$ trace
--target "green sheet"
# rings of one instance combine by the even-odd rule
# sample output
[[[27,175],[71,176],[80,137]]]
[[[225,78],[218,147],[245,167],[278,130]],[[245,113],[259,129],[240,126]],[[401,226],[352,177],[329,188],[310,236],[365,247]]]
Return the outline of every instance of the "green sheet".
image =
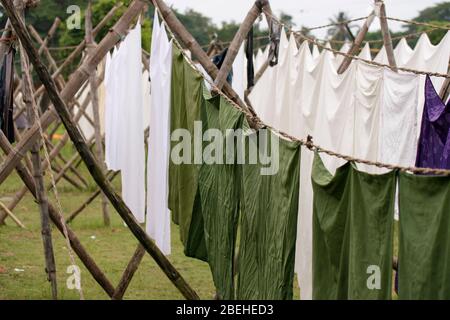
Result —
[[[396,175],[394,171],[381,175],[371,175],[357,170],[353,164],[349,163],[339,168],[334,177],[325,167],[320,156],[316,154],[313,165],[312,176],[312,181],[314,193],[313,208],[313,299],[391,299],[392,285],[393,219],[394,214]]]
[[[173,59],[172,74],[171,97],[171,135],[178,129],[185,129],[189,131],[191,139],[190,163],[175,164],[171,156],[169,167],[169,207],[172,212],[172,218],[174,222],[180,226],[180,238],[184,245],[186,255],[206,261],[207,258],[204,237],[200,198],[198,192],[198,177],[200,165],[194,163],[194,122],[200,120],[200,111],[201,107],[204,102],[203,93],[203,81],[201,76],[193,70],[180,51],[176,46],[173,46]],[[171,150],[180,143],[179,141],[171,141]]]
[[[400,173],[399,180],[399,206],[400,210],[399,229],[399,299],[450,299],[450,178],[446,177],[413,175],[405,173]]]
[[[280,300],[293,298],[293,286],[296,236],[298,208],[300,153],[300,147],[298,143],[279,139],[279,169],[276,175],[261,175],[261,164],[246,164],[242,166],[243,174],[242,181],[240,239],[238,262],[238,271],[237,298],[246,300],[269,299]],[[275,138],[275,134],[271,133],[268,136],[270,141]],[[248,158],[248,147],[246,153]]]
[[[234,299],[233,270],[233,265],[239,210],[240,180],[241,175],[240,166],[236,161],[230,161],[227,165],[225,157],[227,153],[226,140],[227,129],[237,129],[242,128],[243,114],[232,106],[221,95],[207,100],[202,109],[203,132],[212,129],[217,129],[222,137],[211,137],[212,142],[218,139],[222,140],[222,150],[221,163],[208,164],[204,163],[201,167],[199,177],[199,186],[204,225],[206,246],[208,255],[208,260],[219,299],[224,300]],[[228,148],[228,153],[236,159],[237,140],[233,138],[234,146]],[[206,151],[211,142],[204,142],[204,150]],[[233,133],[229,131],[227,137],[233,137]],[[211,153],[215,157],[217,150]]]

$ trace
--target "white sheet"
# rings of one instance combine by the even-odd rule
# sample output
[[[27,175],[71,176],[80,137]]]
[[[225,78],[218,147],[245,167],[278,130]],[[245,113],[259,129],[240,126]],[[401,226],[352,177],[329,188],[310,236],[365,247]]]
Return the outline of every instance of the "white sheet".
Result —
[[[168,178],[170,143],[170,109],[172,54],[172,44],[168,39],[164,25],[159,28],[159,24],[157,12],[155,12],[154,25],[152,39],[152,49],[150,63],[151,91],[151,101],[150,132],[148,141],[147,186],[147,217],[146,230],[148,234],[165,255],[169,255],[171,252],[170,229],[171,225],[170,218],[170,211],[168,208]]]
[[[108,55],[105,69],[105,102],[106,106],[105,117],[105,161],[109,170],[121,171],[122,183],[122,198],[139,223],[145,222],[145,148],[144,144],[143,101],[141,35],[141,26],[139,22],[121,44],[119,49],[115,49],[113,56]]]

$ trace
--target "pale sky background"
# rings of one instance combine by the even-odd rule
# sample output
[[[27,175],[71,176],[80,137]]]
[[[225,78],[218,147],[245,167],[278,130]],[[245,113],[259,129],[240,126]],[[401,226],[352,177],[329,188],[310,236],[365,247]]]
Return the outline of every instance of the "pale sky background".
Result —
[[[340,11],[344,11],[352,18],[356,18],[368,15],[371,10],[372,0],[275,0],[270,1],[273,12],[277,15],[282,11],[292,15],[297,29],[301,26],[312,27],[322,25],[329,23],[329,19],[335,15]],[[191,8],[211,18],[215,24],[220,25],[222,21],[233,21],[242,22],[250,8],[254,4],[254,0],[166,0],[166,3],[182,11],[188,8]],[[438,0],[385,0],[387,16],[406,19],[411,19],[417,16],[419,11],[435,4],[450,1]],[[401,23],[389,21],[389,26],[393,31],[397,31],[401,30],[402,24]],[[326,29],[313,32],[318,38],[324,38],[326,34]],[[375,30],[380,27],[376,19],[370,30]]]

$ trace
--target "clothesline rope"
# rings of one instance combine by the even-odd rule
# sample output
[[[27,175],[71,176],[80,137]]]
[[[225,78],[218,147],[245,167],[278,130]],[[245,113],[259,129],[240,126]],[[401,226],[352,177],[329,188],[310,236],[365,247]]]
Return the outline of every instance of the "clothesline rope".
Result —
[[[386,19],[393,21],[395,21],[409,24],[421,26],[425,26],[438,29],[446,30],[450,30],[450,25],[442,26],[429,23],[415,21],[402,19],[390,17],[386,17]]]
[[[425,33],[426,34],[439,30],[441,30],[438,28],[431,28],[433,29],[424,30],[408,34],[396,36],[391,38],[392,41],[400,40],[403,38],[408,39],[416,37],[421,35]],[[325,43],[329,42],[332,43],[344,44],[347,43],[351,44],[352,42],[351,41],[337,40],[330,39],[330,40],[316,38],[316,40]],[[364,40],[363,43],[370,43],[368,44],[377,43],[382,43],[385,41],[382,39],[377,39],[375,40]],[[289,30],[290,33],[293,30]]]
[[[306,36],[300,32],[291,30],[289,31],[298,35],[306,40],[311,43],[316,44],[320,48],[348,58],[361,61],[371,65],[388,68],[394,71],[401,71],[415,74],[420,75],[427,75],[431,77],[440,77],[448,79],[450,78],[450,74],[444,74],[436,72],[430,72],[418,70],[413,69],[404,67],[393,67],[389,65],[370,60],[367,60],[358,56],[351,55],[347,53],[341,52],[325,46],[321,44],[316,40]],[[282,26],[287,28],[287,26],[278,20],[278,18],[273,15],[265,10],[265,13],[271,17],[274,21]]]
[[[357,158],[352,156],[341,154],[321,147],[313,143],[313,139],[310,135],[305,139],[299,139],[273,127],[264,123],[258,116],[255,116],[245,109],[240,106],[231,99],[209,79],[202,73],[187,54],[182,46],[178,41],[171,29],[162,15],[159,7],[155,4],[158,10],[158,12],[173,42],[180,50],[186,60],[195,71],[210,85],[212,89],[228,101],[231,105],[245,114],[247,118],[251,119],[255,123],[261,127],[270,129],[279,135],[289,140],[300,143],[303,146],[307,147],[308,150],[315,152],[324,153],[330,156],[342,159],[346,161],[356,163],[383,168],[390,170],[396,170],[404,172],[410,172],[416,174],[432,174],[446,176],[450,176],[450,170],[427,168],[408,167],[397,165],[389,164]]]
[[[304,30],[311,31],[326,28],[330,27],[335,26],[343,25],[367,19],[368,17],[369,16],[365,16],[363,17],[358,18],[347,20],[348,21],[337,22],[319,26],[307,28],[304,28]]]

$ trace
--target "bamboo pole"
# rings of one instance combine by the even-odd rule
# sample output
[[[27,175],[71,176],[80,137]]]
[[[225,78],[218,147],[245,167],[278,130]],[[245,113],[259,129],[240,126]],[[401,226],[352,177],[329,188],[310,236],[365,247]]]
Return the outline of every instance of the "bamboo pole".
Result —
[[[111,300],[122,300],[125,293],[128,287],[144,256],[146,251],[140,243],[128,264],[114,293]]]
[[[95,261],[87,252],[73,231],[64,222],[71,245],[74,251],[90,273],[96,281],[105,291],[111,298],[115,290],[113,286],[95,262]],[[17,173],[30,191],[32,195],[36,198],[36,188],[31,174],[25,166],[19,163],[16,168]],[[63,219],[57,210],[49,203],[49,213],[52,221],[63,236],[65,238],[64,230]],[[6,155],[14,151],[4,134],[0,130],[0,147]]]
[[[380,0],[375,0],[375,4],[379,6],[379,17],[380,23],[383,39],[384,46],[387,54],[388,60],[390,66],[394,68],[392,69],[397,72],[397,66],[395,58],[393,46],[390,32],[389,31],[388,23],[386,17],[386,10],[384,1]]]
[[[45,270],[47,274],[48,280],[51,284],[52,296],[55,301],[58,295],[57,290],[56,267],[54,254],[48,204],[48,200],[44,184],[42,165],[40,154],[40,143],[44,142],[38,139],[31,149],[31,157],[33,168],[33,173],[36,189],[36,199],[40,209],[41,231],[44,249],[45,263]],[[27,110],[29,124],[35,123],[37,108],[33,99],[32,84],[32,80],[29,68],[29,62],[21,43],[20,51],[22,74],[23,100]],[[21,22],[24,23],[24,4],[22,0],[15,0],[15,4],[21,17]]]
[[[84,61],[82,65],[73,73],[68,82],[62,91],[61,96],[65,102],[69,102],[74,96],[88,78],[90,70],[94,69],[102,60],[108,51],[112,49],[117,42],[124,36],[134,18],[138,16],[140,10],[143,5],[142,0],[135,0],[124,14],[96,48],[93,55]],[[27,130],[20,143],[16,144],[14,151],[7,156],[5,160],[0,166],[0,185],[5,180],[30,148],[39,135],[39,125],[35,124]],[[40,118],[42,129],[46,130],[50,124],[54,122],[57,118],[57,114],[53,109],[48,109]]]
[[[440,96],[443,102],[445,103],[447,100],[449,96],[450,92],[450,78],[447,78],[444,83],[440,91]],[[450,60],[449,63],[448,73],[450,76]]]
[[[215,84],[217,88],[221,89],[226,81],[228,75],[232,69],[232,66],[242,44],[246,38],[256,20],[262,12],[262,7],[268,4],[268,0],[257,0],[248,13],[244,21],[240,26],[238,31],[234,37],[230,45],[223,63],[221,67],[215,80]]]
[[[373,11],[367,18],[364,24],[358,34],[356,38],[356,39],[347,53],[349,55],[356,55],[356,54],[360,47],[373,21],[375,17],[375,12]],[[340,66],[338,70],[338,74],[341,74],[345,72],[349,66],[353,58],[346,56]]]
[[[17,35],[20,39],[41,81],[45,87],[56,110],[68,132],[70,137],[92,176],[102,190],[108,197],[111,203],[125,222],[131,231],[147,251],[153,258],[162,270],[183,295],[186,299],[199,299],[198,295],[188,284],[141,227],[121,197],[115,192],[113,187],[109,181],[104,175],[100,166],[84,140],[80,132],[72,120],[62,94],[60,95],[56,89],[56,85],[48,70],[41,61],[22,22],[18,19],[10,0],[0,0],[3,5]],[[127,21],[126,25],[141,12],[145,4],[143,0],[135,0],[130,5],[127,11],[120,21]],[[106,51],[101,52],[88,58],[82,68],[85,72],[80,71],[78,74],[86,80],[88,74],[88,70],[92,70],[100,61],[106,53]],[[119,39],[115,39],[106,37],[102,42],[97,49],[101,48],[103,43],[107,43],[113,45]],[[75,84],[80,83],[78,89],[82,83],[75,74],[71,79]],[[115,32],[119,35],[123,35],[124,30],[116,27]],[[71,93],[71,89],[68,84],[68,93]]]
[[[61,23],[61,19],[58,17],[56,17],[53,24],[52,25],[43,41],[42,40],[42,44],[38,51],[38,54],[41,55],[43,51],[47,48],[49,42],[53,37]]]
[[[10,42],[6,41],[1,41],[0,44],[0,64],[4,63],[3,62],[3,59],[10,46]],[[1,39],[7,39],[11,37],[12,33],[11,23],[10,23],[9,19],[8,19],[5,25],[5,27],[1,37]]]
[[[106,171],[104,160],[103,147],[101,130],[98,94],[98,90],[96,76],[96,70],[91,70],[91,73],[89,77],[90,88],[93,112],[94,116],[95,145],[96,149],[96,154],[97,158],[100,162],[101,167],[104,174]],[[92,1],[90,0],[88,3],[88,7],[86,11],[85,20],[86,28],[86,35],[85,39],[88,55],[92,55],[95,47],[93,34],[92,33]],[[109,211],[108,210],[108,202],[107,198],[103,192],[102,197],[102,210],[103,218],[105,226],[111,226]]]
[[[14,222],[15,223],[21,228],[24,229],[26,229],[25,225],[12,213],[4,203],[0,201],[0,207],[5,211],[7,215],[9,215]]]

